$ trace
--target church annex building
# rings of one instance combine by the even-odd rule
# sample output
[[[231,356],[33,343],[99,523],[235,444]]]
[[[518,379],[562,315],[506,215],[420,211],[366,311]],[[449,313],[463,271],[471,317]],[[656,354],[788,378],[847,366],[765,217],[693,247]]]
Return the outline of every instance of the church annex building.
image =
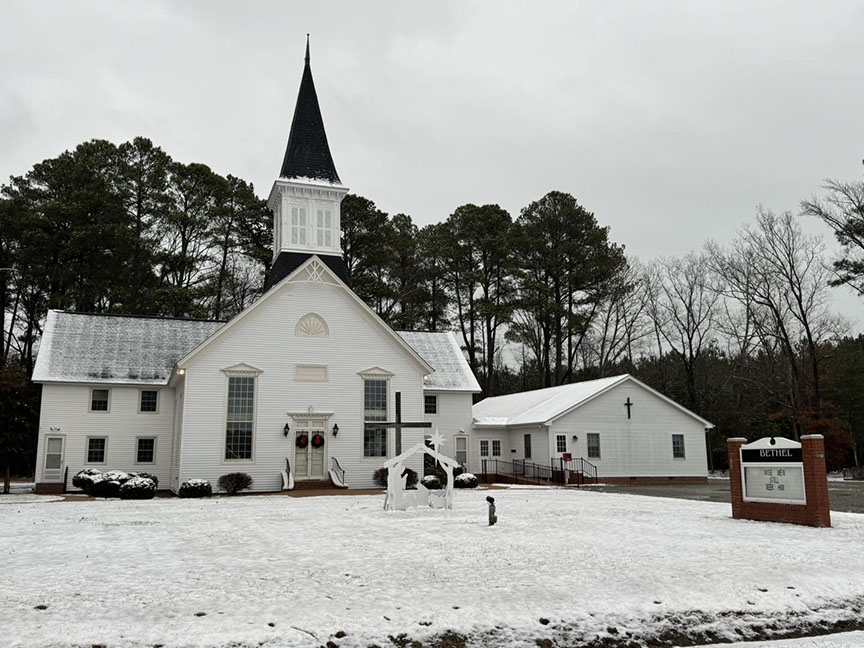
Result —
[[[650,476],[706,479],[704,431],[710,424],[626,375],[590,389],[590,382],[554,388],[553,408],[545,389],[471,403],[480,389],[453,332],[398,332],[391,329],[350,288],[340,246],[340,202],[348,190],[341,182],[331,156],[312,77],[307,43],[306,60],[285,156],[268,201],[274,216],[274,256],[264,295],[229,322],[222,322],[49,311],[32,380],[43,385],[35,479],[38,492],[61,492],[70,487],[72,475],[85,468],[147,472],[159,477],[160,488],[176,491],[186,479],[206,479],[215,485],[221,474],[248,472],[257,492],[282,489],[281,473],[289,467],[297,487],[373,488],[373,473],[398,452],[393,420],[428,422],[432,428],[406,427],[400,433],[404,449],[418,443],[436,429],[446,438],[441,451],[478,474],[485,460],[549,462],[568,454],[598,461],[600,477],[643,475],[645,457],[651,457]],[[420,453],[406,465],[422,474]],[[637,404],[631,416],[622,398]]]

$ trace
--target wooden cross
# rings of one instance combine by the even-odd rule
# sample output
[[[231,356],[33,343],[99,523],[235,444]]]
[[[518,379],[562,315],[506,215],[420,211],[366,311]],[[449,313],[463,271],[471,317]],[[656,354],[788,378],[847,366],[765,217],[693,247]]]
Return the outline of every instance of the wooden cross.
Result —
[[[431,422],[403,422],[401,418],[401,392],[397,391],[395,395],[395,421],[389,422],[369,421],[365,422],[365,429],[378,429],[383,428],[388,429],[392,428],[395,429],[395,455],[399,456],[402,452],[402,439],[401,432],[403,428],[431,428]]]
[[[627,418],[630,419],[631,417],[631,408],[633,404],[630,400],[629,395],[626,402],[625,401],[625,405],[627,408]]]

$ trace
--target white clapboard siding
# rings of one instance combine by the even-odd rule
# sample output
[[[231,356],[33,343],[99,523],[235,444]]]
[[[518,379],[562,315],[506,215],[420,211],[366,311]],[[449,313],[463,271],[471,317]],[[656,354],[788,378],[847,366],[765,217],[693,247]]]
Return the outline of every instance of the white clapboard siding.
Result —
[[[530,426],[515,426],[510,429],[510,448],[516,452],[510,452],[510,460],[525,460],[542,465],[549,465],[550,461],[550,456],[548,442],[548,433],[545,426],[532,425]],[[524,451],[524,437],[527,433],[531,435],[531,457],[526,457]]]
[[[435,395],[437,399],[437,414],[424,414],[423,420],[431,422],[431,428],[424,433],[431,434],[437,429],[444,438],[444,442],[439,449],[442,454],[455,458],[455,437],[462,435],[468,435],[471,429],[472,421],[472,394],[468,392],[449,392],[426,389],[424,395]]]
[[[104,470],[143,471],[156,475],[160,481],[160,488],[168,488],[172,445],[172,423],[174,408],[174,389],[146,385],[145,389],[156,389],[158,393],[158,413],[139,413],[140,388],[136,386],[63,384],[51,383],[43,385],[35,481],[44,482],[45,436],[65,436],[64,466],[68,466],[70,489],[72,476],[87,466]],[[136,464],[136,437],[156,437],[156,461],[152,464]],[[87,440],[89,436],[107,437],[105,464],[86,464]],[[89,412],[92,388],[109,389],[109,412]]]
[[[288,412],[333,412],[326,424],[327,466],[335,456],[346,472],[345,479],[350,488],[372,488],[372,474],[383,464],[384,458],[363,458],[363,378],[357,373],[377,366],[393,374],[389,386],[389,417],[394,417],[395,391],[401,391],[403,420],[423,420],[423,369],[340,288],[320,283],[293,282],[278,288],[278,292],[191,358],[186,366],[180,480],[195,478],[208,479],[215,485],[220,475],[240,471],[252,475],[256,491],[274,491],[281,487],[280,471],[284,469],[286,456],[294,464],[294,420]],[[228,377],[222,370],[241,364],[257,368],[254,458],[252,462],[224,461],[224,439]],[[296,336],[294,330],[299,319],[312,312],[324,319],[330,332],[327,337]],[[327,382],[297,382],[294,374],[296,365],[327,365]],[[403,432],[403,449],[422,440],[424,431],[415,429]],[[407,463],[419,473],[423,461],[419,454]],[[282,432],[286,421],[293,430],[286,440]],[[330,431],[335,423],[340,427],[337,438]],[[390,453],[392,457],[394,433],[390,431]]]
[[[583,457],[597,466],[599,477],[707,476],[705,435],[703,423],[629,379],[617,385],[552,423],[550,437],[553,444],[557,433],[567,435],[568,450],[575,457]],[[590,431],[600,433],[601,459],[587,458],[587,435]],[[686,459],[673,459],[672,434],[684,434]],[[625,404],[628,397],[633,404],[629,420]],[[578,436],[578,441],[572,442],[572,435]],[[560,457],[560,453],[553,452],[552,457]]]
[[[515,455],[511,453],[510,436],[510,432],[503,428],[501,429],[483,429],[475,430],[471,436],[470,440],[469,455],[469,470],[477,474],[482,473],[482,464],[483,458],[480,454],[480,440],[489,440],[489,447],[490,455],[487,459],[494,459],[510,463]],[[491,454],[492,439],[501,441],[501,455],[494,458]],[[497,470],[493,464],[486,467],[490,471]],[[506,470],[506,466],[499,466],[500,470]]]

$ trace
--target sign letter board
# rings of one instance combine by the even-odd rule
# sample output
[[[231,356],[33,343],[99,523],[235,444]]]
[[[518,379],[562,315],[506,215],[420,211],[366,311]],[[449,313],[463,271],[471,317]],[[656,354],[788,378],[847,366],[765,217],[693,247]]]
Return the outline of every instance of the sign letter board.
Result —
[[[779,503],[805,505],[806,501],[801,444],[784,438],[772,437],[763,439],[741,446],[741,470],[743,485],[743,500],[753,502]]]

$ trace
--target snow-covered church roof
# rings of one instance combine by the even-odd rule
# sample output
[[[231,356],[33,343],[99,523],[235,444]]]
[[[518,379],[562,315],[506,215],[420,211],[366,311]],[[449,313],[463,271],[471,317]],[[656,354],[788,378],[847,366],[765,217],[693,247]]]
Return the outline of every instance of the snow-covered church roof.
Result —
[[[669,404],[701,422],[707,427],[714,427],[712,424],[628,374],[614,376],[484,399],[473,406],[472,413],[475,426],[500,427],[549,423],[621,383],[628,381],[635,383]]]
[[[166,384],[177,361],[186,353],[223,326],[225,322],[197,320],[111,315],[101,315],[49,310],[41,345],[33,375],[34,382],[82,382],[153,385]]]
[[[177,362],[222,327],[226,323],[216,321],[93,314],[49,310],[33,377],[34,382],[77,382],[148,385],[166,384]],[[424,359],[437,370],[429,376],[424,386],[430,390],[479,392],[480,388],[452,333],[397,332]]]
[[[435,368],[435,372],[428,377],[424,384],[424,388],[428,390],[478,392],[482,391],[459,345],[454,332],[420,332],[396,331],[422,358]]]

